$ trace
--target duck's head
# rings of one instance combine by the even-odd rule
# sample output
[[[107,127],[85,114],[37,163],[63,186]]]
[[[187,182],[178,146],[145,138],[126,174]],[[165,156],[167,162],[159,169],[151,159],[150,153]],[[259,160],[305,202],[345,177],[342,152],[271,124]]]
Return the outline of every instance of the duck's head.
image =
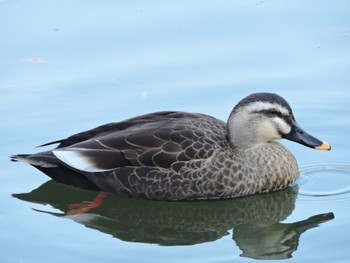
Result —
[[[291,108],[287,101],[283,98],[276,94],[270,93],[254,93],[241,100],[234,108],[231,113],[228,120],[228,133],[230,141],[234,146],[243,149],[250,148],[264,143],[268,143],[274,140],[284,138],[301,144],[311,148],[322,150],[330,150],[331,146],[327,142],[323,142],[305,132],[298,124],[295,119]]]

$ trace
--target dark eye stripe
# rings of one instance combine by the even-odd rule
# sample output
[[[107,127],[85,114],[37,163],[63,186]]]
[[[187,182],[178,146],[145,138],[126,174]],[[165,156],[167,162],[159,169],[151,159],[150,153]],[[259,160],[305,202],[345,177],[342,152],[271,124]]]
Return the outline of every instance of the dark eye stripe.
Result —
[[[274,109],[268,109],[270,110],[265,110],[255,111],[252,113],[257,113],[265,115],[269,117],[278,117],[284,120],[287,124],[291,125],[294,119],[293,115],[289,115],[287,116],[282,114],[281,112]]]
[[[284,115],[281,112],[273,109],[269,110],[264,110],[256,111],[253,113],[258,113],[263,114],[269,116],[276,116],[282,118],[289,117]]]

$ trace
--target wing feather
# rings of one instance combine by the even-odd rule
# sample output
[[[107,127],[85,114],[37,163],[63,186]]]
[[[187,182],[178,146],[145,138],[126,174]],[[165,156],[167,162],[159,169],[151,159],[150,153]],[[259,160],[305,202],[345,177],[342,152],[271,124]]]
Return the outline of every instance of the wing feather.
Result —
[[[62,141],[58,148],[54,152],[55,156],[68,165],[77,169],[85,171],[105,171],[120,167],[133,166],[138,167],[142,166],[166,168],[170,168],[174,162],[181,161],[188,161],[194,159],[201,159],[209,157],[220,141],[215,141],[215,138],[225,136],[225,123],[207,115],[178,112],[160,112],[145,115],[117,123],[108,124],[89,131],[72,136]]]

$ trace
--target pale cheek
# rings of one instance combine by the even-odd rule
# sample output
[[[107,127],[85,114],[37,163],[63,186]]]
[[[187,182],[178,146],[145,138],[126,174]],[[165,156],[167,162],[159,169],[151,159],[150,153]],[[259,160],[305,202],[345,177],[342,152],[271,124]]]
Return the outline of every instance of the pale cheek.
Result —
[[[283,133],[285,134],[289,134],[291,130],[291,126],[290,126],[286,124],[285,125],[285,126],[282,130]]]
[[[275,117],[273,120],[276,126],[280,128],[278,129],[284,134],[288,134],[291,130],[291,126],[289,125],[283,120],[281,118]]]
[[[263,141],[269,141],[277,139],[280,139],[281,137],[272,123],[267,121],[265,121],[261,124],[259,132],[260,134],[259,138],[260,137]]]

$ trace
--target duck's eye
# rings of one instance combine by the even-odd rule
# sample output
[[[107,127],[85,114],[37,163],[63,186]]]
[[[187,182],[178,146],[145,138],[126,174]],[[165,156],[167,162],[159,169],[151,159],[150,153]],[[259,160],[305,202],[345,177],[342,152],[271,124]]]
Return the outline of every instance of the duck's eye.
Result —
[[[276,110],[275,110],[269,110],[269,114],[273,115],[277,115],[278,116],[282,114],[278,111]]]
[[[255,112],[261,114],[271,117],[276,117],[276,116],[281,118],[288,117],[288,116],[283,115],[282,112],[279,111],[275,109],[268,109],[270,110],[265,110],[257,111]]]

